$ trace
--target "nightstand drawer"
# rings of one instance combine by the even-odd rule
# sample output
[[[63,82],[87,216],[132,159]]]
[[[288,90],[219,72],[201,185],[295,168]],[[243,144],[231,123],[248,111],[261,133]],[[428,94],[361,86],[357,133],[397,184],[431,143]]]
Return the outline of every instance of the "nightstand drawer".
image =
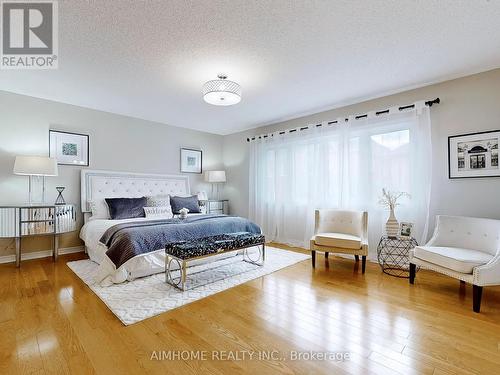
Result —
[[[221,201],[209,201],[209,209],[210,211],[219,210],[223,210],[223,204],[225,204]]]
[[[206,205],[207,213],[208,214],[224,214],[228,215],[229,213],[229,205],[227,200],[209,200]]]

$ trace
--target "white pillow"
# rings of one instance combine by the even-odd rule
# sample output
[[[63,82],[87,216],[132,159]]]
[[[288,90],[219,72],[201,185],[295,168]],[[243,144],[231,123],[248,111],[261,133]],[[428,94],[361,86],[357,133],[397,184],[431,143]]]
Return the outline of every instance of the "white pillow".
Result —
[[[110,219],[109,209],[107,204],[105,200],[104,199],[100,199],[98,200],[91,200],[88,202],[92,213],[92,218],[97,219]]]
[[[173,217],[173,214],[170,205],[168,206],[162,206],[144,207],[144,210],[146,218],[165,219],[169,219]]]

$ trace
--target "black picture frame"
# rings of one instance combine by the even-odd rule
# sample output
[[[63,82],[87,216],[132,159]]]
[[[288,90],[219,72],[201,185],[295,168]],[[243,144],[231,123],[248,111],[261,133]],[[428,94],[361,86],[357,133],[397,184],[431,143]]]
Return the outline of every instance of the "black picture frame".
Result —
[[[202,174],[203,172],[203,154],[202,150],[198,149],[185,148],[181,148],[180,151],[180,171],[181,173]],[[194,153],[199,154],[200,161],[199,165],[199,169],[195,171],[188,169],[186,169],[186,167],[183,163],[183,153],[185,152]]]
[[[90,159],[90,139],[89,135],[80,133],[71,132],[49,129],[49,157],[55,157],[57,160],[57,156],[53,154],[51,142],[51,134],[63,134],[77,136],[86,138],[86,160],[84,164],[76,163],[65,163],[58,160],[57,163],[59,165],[63,165],[81,167],[87,167],[91,164],[89,163]]]
[[[479,178],[496,178],[500,177],[500,168],[498,174],[485,175],[465,176],[457,176],[453,175],[452,170],[452,146],[451,148],[452,141],[456,138],[461,138],[487,134],[492,133],[500,133],[500,130],[492,130],[488,131],[478,132],[472,133],[462,134],[450,136],[448,138],[448,179],[456,179]],[[498,139],[500,140],[500,136]],[[497,146],[498,149],[498,143]]]

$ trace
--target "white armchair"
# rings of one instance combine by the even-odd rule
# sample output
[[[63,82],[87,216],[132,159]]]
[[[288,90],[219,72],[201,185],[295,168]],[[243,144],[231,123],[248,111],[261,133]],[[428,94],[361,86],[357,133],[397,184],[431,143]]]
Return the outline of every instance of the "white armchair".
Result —
[[[362,255],[362,273],[365,273],[366,261],[366,257],[368,254],[368,238],[367,234],[368,228],[368,213],[364,212],[330,209],[315,210],[315,230],[314,235],[310,241],[310,248],[312,255],[312,266],[315,267],[315,259],[316,251],[324,252],[327,259],[329,252],[338,253],[351,254],[355,256],[357,262]]]
[[[482,291],[483,286],[500,285],[500,220],[452,216],[437,216],[437,222],[433,236],[426,245],[416,247],[410,253],[410,284],[414,284],[416,266],[420,266],[455,278],[473,285],[473,312],[479,312],[481,303]]]

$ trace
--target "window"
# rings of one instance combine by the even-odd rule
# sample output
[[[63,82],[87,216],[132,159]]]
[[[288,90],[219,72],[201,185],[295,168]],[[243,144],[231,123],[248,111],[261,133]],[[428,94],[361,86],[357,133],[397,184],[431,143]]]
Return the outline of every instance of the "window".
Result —
[[[407,192],[415,197],[398,208],[398,218],[415,223],[416,230],[425,226],[416,220],[426,220],[431,178],[430,124],[428,117],[420,119],[416,113],[404,113],[389,118],[367,120],[326,128],[275,136],[251,144],[251,187],[250,217],[263,227],[264,232],[269,239],[298,246],[306,245],[314,228],[314,208],[340,208],[369,211],[371,226],[376,229],[371,236],[372,247],[379,239],[387,213],[378,204],[382,189]]]

